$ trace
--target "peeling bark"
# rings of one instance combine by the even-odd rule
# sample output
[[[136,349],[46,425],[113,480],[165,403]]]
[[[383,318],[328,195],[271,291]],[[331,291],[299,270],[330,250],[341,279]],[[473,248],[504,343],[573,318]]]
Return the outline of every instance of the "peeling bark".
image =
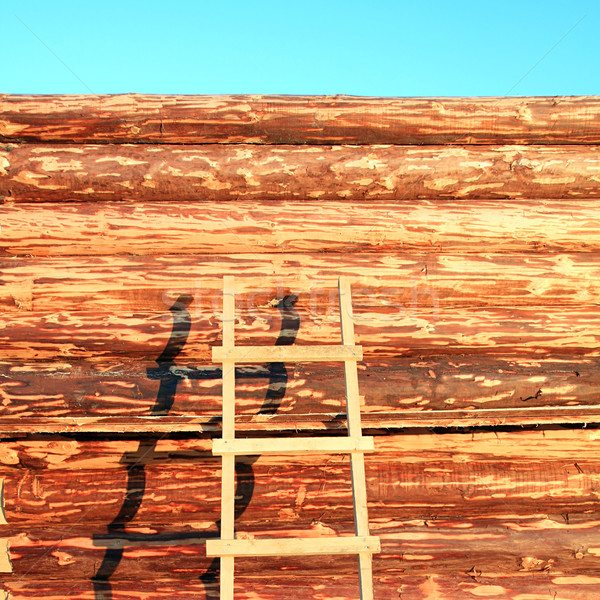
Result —
[[[425,199],[523,199],[584,199],[600,197],[600,148],[596,146],[442,146],[422,147],[400,146],[308,146],[211,145],[192,147],[177,145],[7,145],[0,153],[0,199],[20,202],[163,201],[189,201],[340,200],[359,202]]]
[[[0,254],[20,256],[104,255],[125,254],[149,255],[174,253],[194,254],[279,253],[284,255],[315,252],[394,254],[400,252],[456,253],[509,252],[558,252],[596,252],[600,250],[600,205],[599,201],[545,200],[525,203],[513,200],[466,200],[458,201],[406,200],[401,203],[372,201],[367,204],[352,204],[345,202],[235,202],[235,209],[222,202],[191,203],[153,202],[131,204],[114,202],[74,203],[22,203],[0,208],[2,227]]]
[[[55,312],[88,311],[93,315],[103,313],[158,311],[167,318],[169,307],[181,292],[192,294],[194,301],[191,307],[193,319],[196,310],[222,311],[222,274],[236,273],[237,310],[260,316],[276,314],[272,302],[294,293],[298,298],[296,305],[301,310],[331,315],[337,320],[337,277],[341,274],[348,276],[352,284],[353,304],[357,318],[368,320],[370,313],[395,311],[394,319],[412,318],[424,309],[471,307],[501,307],[582,306],[595,304],[600,296],[600,255],[596,253],[479,253],[474,255],[413,253],[372,254],[355,253],[326,255],[322,253],[287,255],[155,255],[144,257],[112,256],[37,258],[19,257],[0,259],[0,305],[5,312]]]
[[[37,142],[178,143],[335,144],[425,144],[556,143],[575,144],[600,142],[600,102],[597,97],[497,98],[379,98],[339,96],[158,96],[127,94],[116,96],[19,96],[0,95],[0,140]]]
[[[444,356],[367,361],[359,367],[359,388],[365,397],[361,409],[366,426],[413,419],[413,427],[437,419],[441,425],[448,420],[466,418],[460,411],[470,411],[482,419],[493,410],[503,411],[504,423],[510,416],[541,421],[554,409],[566,420],[571,415],[582,418],[577,408],[588,411],[589,422],[598,417],[600,406],[597,392],[600,381],[600,359],[562,355],[540,358],[470,354],[454,359]],[[54,363],[6,361],[0,365],[0,426],[4,431],[47,430],[42,424],[59,424],[61,419],[74,419],[72,432],[94,427],[127,430],[129,418],[132,432],[144,427],[143,421],[134,419],[150,416],[157,393],[159,371],[154,363],[128,360],[111,362],[67,361]],[[345,424],[336,417],[345,412],[342,365],[301,364],[287,365],[288,377],[286,391],[277,413],[261,421],[260,414],[268,380],[268,369],[262,365],[238,368],[236,392],[239,427],[252,418],[252,427],[274,429],[287,427],[338,428]],[[221,408],[221,370],[216,364],[200,364],[194,358],[179,361],[171,373],[182,378],[170,413],[172,417],[203,417],[195,422],[218,431]],[[187,422],[166,419],[165,430],[176,430]],[[102,425],[103,418],[114,419]],[[98,420],[86,424],[85,418]]]

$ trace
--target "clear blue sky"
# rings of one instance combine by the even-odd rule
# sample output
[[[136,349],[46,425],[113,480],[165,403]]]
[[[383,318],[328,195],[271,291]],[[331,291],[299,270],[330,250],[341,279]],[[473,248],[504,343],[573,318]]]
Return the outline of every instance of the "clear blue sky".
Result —
[[[122,93],[126,92],[196,94],[253,93],[374,95],[379,96],[552,95],[600,94],[600,0],[406,1],[303,0],[131,1],[1,0],[0,5],[0,57],[0,93]]]

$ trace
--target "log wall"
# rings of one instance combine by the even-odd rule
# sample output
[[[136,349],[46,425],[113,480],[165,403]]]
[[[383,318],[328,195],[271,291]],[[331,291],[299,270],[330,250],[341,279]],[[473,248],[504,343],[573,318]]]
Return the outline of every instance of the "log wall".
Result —
[[[205,541],[218,536],[220,463],[210,454],[211,438],[220,435],[221,369],[211,362],[211,347],[221,343],[222,275],[237,276],[236,343],[263,345],[337,343],[339,338],[336,280],[342,274],[351,277],[357,339],[364,349],[359,378],[364,427],[375,436],[376,452],[366,457],[370,528],[382,541],[382,553],[374,558],[376,600],[461,600],[465,598],[596,599],[600,589],[600,403],[599,398],[600,100],[596,98],[385,99],[340,97],[182,97],[128,95],[71,97],[0,96],[0,573],[0,593],[14,600],[32,597],[102,600],[218,598],[218,562],[205,557]],[[311,460],[261,456],[237,460],[236,528],[244,537],[344,535],[353,531],[349,466],[346,457],[326,456]],[[342,365],[274,363],[237,368],[238,428],[246,435],[334,435],[346,432]],[[301,598],[325,600],[356,599],[358,587],[354,557],[237,560],[235,600]]]

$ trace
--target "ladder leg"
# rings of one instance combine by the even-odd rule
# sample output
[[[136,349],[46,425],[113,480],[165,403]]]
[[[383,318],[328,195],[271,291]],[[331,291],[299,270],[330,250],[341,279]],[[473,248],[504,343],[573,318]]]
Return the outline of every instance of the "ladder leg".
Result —
[[[234,513],[235,491],[235,455],[225,456],[222,457],[222,479],[221,502],[221,530],[220,537],[224,540],[234,540]],[[234,557],[221,557],[220,562],[220,600],[233,600],[234,578]]]
[[[366,482],[364,458],[364,454],[359,452],[353,452],[350,456],[355,527],[356,536],[369,536],[369,525],[367,507]],[[360,600],[373,600],[372,565],[372,554],[364,552],[358,555],[360,591]]]
[[[234,540],[235,500],[235,456],[222,456],[221,525],[221,540]],[[225,361],[222,366],[223,370],[223,411],[222,434],[223,439],[232,440],[235,436],[235,363],[231,361]],[[224,280],[223,299],[223,346],[227,348],[234,348],[235,299],[234,280],[233,276],[225,276]],[[220,560],[220,600],[234,600],[234,557],[226,557],[222,556]]]
[[[350,454],[355,530],[357,536],[369,536],[369,529],[366,489],[366,480],[364,454],[356,451]],[[348,430],[350,436],[361,436],[362,432],[360,408],[360,399],[358,391],[358,375],[356,361],[346,361],[344,366],[346,390],[346,402]],[[350,283],[345,277],[339,277],[339,286],[340,319],[343,344],[353,346],[355,342]],[[372,553],[363,552],[358,555],[360,594],[360,600],[373,600],[372,559]]]
[[[234,596],[234,557],[224,556],[220,558],[220,600],[233,600]]]
[[[359,578],[360,592],[360,600],[374,600],[373,589],[372,558],[371,553],[360,553],[358,556]]]

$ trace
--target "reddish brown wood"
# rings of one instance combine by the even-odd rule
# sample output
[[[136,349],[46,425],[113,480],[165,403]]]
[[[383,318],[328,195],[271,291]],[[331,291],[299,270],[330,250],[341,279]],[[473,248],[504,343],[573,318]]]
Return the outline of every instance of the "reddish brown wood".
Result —
[[[600,354],[600,316],[596,305],[579,307],[545,307],[542,312],[538,307],[508,308],[417,308],[409,318],[398,314],[398,310],[384,309],[368,314],[362,322],[359,312],[355,325],[358,343],[364,346],[364,359],[371,361],[397,357],[422,357],[435,356],[442,352],[459,360],[463,353],[513,354],[522,358],[546,357],[552,352],[594,357]],[[149,360],[160,355],[169,338],[172,327],[171,319],[163,313],[145,313],[96,315],[88,312],[50,313],[11,313],[1,315],[0,359],[52,361],[59,357],[65,360],[74,360],[82,358],[107,359],[130,357]],[[212,365],[212,347],[221,344],[221,326],[218,311],[206,311],[196,309],[189,339],[179,356],[183,359]],[[237,345],[274,345],[279,334],[280,320],[268,314],[263,320],[257,314],[243,314],[237,319]],[[303,345],[339,343],[341,329],[330,314],[317,314],[306,311],[300,314],[301,324],[296,344]]]
[[[359,388],[365,396],[362,412],[366,423],[413,421],[413,427],[434,419],[451,419],[467,410],[483,416],[496,409],[496,418],[544,419],[554,414],[566,419],[575,414],[580,418],[577,408],[590,412],[590,422],[595,413],[588,407],[597,407],[600,366],[598,359],[563,355],[535,359],[512,356],[489,356],[474,353],[455,360],[447,357],[407,358],[363,363],[359,369]],[[63,423],[75,431],[86,422],[81,419],[119,418],[116,422],[91,421],[83,428],[127,428],[128,418],[134,430],[144,427],[184,428],[195,421],[160,419],[133,419],[150,415],[158,390],[160,372],[155,363],[135,361],[90,363],[78,361],[51,363],[23,363],[11,361],[0,366],[1,430],[34,430],[45,423],[50,427]],[[333,417],[343,411],[344,390],[341,366],[297,364],[287,366],[287,384],[276,413],[261,421],[258,414],[264,402],[269,384],[269,372],[264,366],[238,368],[236,396],[241,423],[253,416],[253,427],[305,426],[315,428],[343,426]],[[209,429],[210,421],[221,413],[221,375],[217,365],[201,364],[192,359],[178,361],[179,366],[169,371],[182,377],[170,414],[174,417],[198,416],[197,423]]]
[[[222,311],[222,273],[235,272],[238,309],[261,316],[279,314],[272,306],[287,294],[297,295],[299,309],[331,315],[337,322],[337,274],[350,276],[356,318],[369,321],[371,313],[395,311],[393,320],[414,318],[421,309],[472,307],[582,306],[596,303],[600,294],[600,255],[596,253],[526,253],[455,255],[396,253],[385,254],[327,254],[319,253],[288,255],[155,255],[144,257],[114,256],[92,257],[65,257],[30,259],[22,257],[0,260],[0,305],[3,311],[27,311],[54,312],[84,311],[92,313],[139,312],[158,311],[168,318],[168,309],[181,293],[193,294],[194,302],[190,308],[193,318],[197,310]]]
[[[2,226],[0,254],[25,256],[143,254],[194,254],[279,253],[286,254],[322,252],[350,253],[369,252],[380,254],[421,251],[451,253],[506,252],[597,252],[600,248],[600,203],[595,200],[542,200],[525,204],[518,200],[470,200],[437,202],[428,200],[407,200],[399,203],[373,201],[367,204],[340,202],[237,202],[234,211],[229,204],[218,202],[192,203],[150,202],[139,204],[108,202],[80,203],[26,203],[0,207]]]
[[[241,145],[211,145],[192,147],[176,145],[31,145],[6,145],[0,152],[0,200],[9,201],[42,202],[129,200],[137,202],[155,201],[240,200],[292,200],[399,201],[419,199],[521,199],[600,198],[600,148],[596,146],[443,146],[421,147],[399,146],[326,146],[320,147]]]
[[[507,520],[542,520],[540,527],[561,531],[568,522],[575,531],[580,518],[593,529],[597,527],[597,490],[600,480],[600,460],[591,447],[598,441],[598,429],[570,430],[531,431],[466,434],[409,433],[375,437],[377,452],[366,457],[369,512],[374,529],[397,523],[396,528],[436,526],[436,520],[465,519],[464,531],[486,519]],[[143,503],[126,527],[131,530],[160,526],[161,531],[203,531],[220,517],[220,463],[210,454],[210,439],[178,440],[160,438],[153,450],[151,437],[141,438],[146,441],[79,441],[55,435],[45,440],[26,440],[0,443],[0,475],[5,481],[5,512],[8,523],[2,535],[15,536],[44,525],[50,537],[85,522],[90,533],[106,533],[105,526],[118,516],[127,491],[127,466],[142,465],[145,470]],[[240,463],[253,466],[243,471],[245,480],[254,482],[251,498],[238,501],[246,507],[235,528],[240,531],[272,525],[325,533],[324,526],[350,525],[352,518],[352,498],[349,484],[350,472],[347,456],[288,458],[264,455],[257,460],[241,458]],[[543,521],[550,514],[555,524]]]
[[[597,97],[497,98],[380,98],[336,96],[159,96],[129,94],[117,96],[0,96],[0,141],[51,141],[70,142],[199,143],[422,144],[559,143],[574,144],[600,142],[600,102]]]
[[[439,573],[451,575],[468,572],[473,566],[481,565],[490,573],[546,572],[551,575],[576,574],[600,575],[600,533],[597,521],[587,517],[567,523],[558,514],[556,519],[508,515],[495,519],[433,519],[423,522],[393,520],[380,523],[373,521],[371,530],[381,538],[382,551],[373,558],[374,578],[390,577],[398,573],[410,574]],[[128,544],[125,539],[94,539],[92,534],[103,535],[91,528],[71,527],[68,532],[45,529],[30,529],[26,533],[9,538],[12,565],[15,576],[24,576],[80,579],[93,577],[107,547],[124,547],[123,558],[114,575],[118,579],[139,579],[152,572],[158,579],[175,577],[181,568],[186,569],[186,577],[199,576],[209,568],[213,560],[205,556],[205,540],[216,535],[216,527],[199,524],[195,529],[181,530],[173,526],[170,532],[161,527],[151,527],[147,534],[155,532],[164,539],[155,544],[141,543]],[[261,572],[265,578],[277,577],[291,569],[300,571],[308,578],[319,573],[330,575],[356,573],[355,558],[347,556],[303,557],[240,558],[237,568],[248,573]],[[255,537],[283,536],[286,531],[292,538],[302,534],[309,536],[352,534],[352,523],[320,521],[312,524],[294,524],[290,529],[270,521],[247,532]],[[178,534],[191,534],[191,539],[178,539]]]
[[[375,558],[376,600],[463,600],[467,597],[521,600],[595,599],[600,582],[599,455],[599,296],[600,102],[596,99],[376,99],[277,97],[123,97],[0,97],[0,224],[0,434],[0,465],[7,525],[0,526],[0,537],[9,539],[14,573],[1,577],[12,597],[104,599],[216,598],[216,564],[204,556],[204,540],[217,534],[220,468],[210,451],[210,437],[220,434],[220,375],[209,354],[221,336],[222,275],[235,273],[239,291],[236,342],[272,345],[292,334],[274,305],[293,293],[300,321],[295,344],[334,343],[339,340],[336,281],[340,273],[352,276],[357,332],[367,360],[360,367],[363,424],[376,437],[376,452],[366,457],[371,530],[382,537],[383,552]],[[335,456],[291,459],[272,456],[239,459],[238,529],[244,535],[337,535],[351,532],[352,512],[347,457]],[[288,365],[278,380],[265,366],[237,371],[238,429],[241,435],[341,434],[345,424],[341,365]],[[239,600],[278,600],[289,597],[335,600],[357,597],[355,558],[323,558],[238,561]],[[172,303],[183,294],[191,295],[189,338],[176,359],[156,364],[173,332]],[[125,550],[111,581],[90,586],[109,548]],[[167,376],[176,387],[172,407],[153,410]],[[286,392],[274,402],[268,387]]]
[[[593,575],[552,575],[543,571],[502,574],[488,574],[475,568],[466,573],[454,574],[396,574],[376,580],[375,591],[377,600],[464,600],[469,597],[514,600],[522,600],[528,596],[537,600],[597,600],[597,587],[600,583],[600,577]],[[296,597],[308,600],[336,600],[355,597],[357,583],[351,574],[325,576],[321,574],[311,574],[309,579],[296,571],[267,581],[253,573],[236,573],[236,600],[255,600],[257,595],[263,600],[279,600],[283,598]],[[120,600],[172,600],[188,596],[198,600],[213,600],[218,595],[218,585],[216,581],[204,583],[193,577],[189,579],[142,579],[135,581],[117,579],[111,582],[111,588]],[[52,600],[95,600],[91,582],[87,580],[76,580],[65,581],[32,578],[25,581],[15,578],[6,580],[2,585],[14,600],[28,600],[33,597],[42,597]]]

